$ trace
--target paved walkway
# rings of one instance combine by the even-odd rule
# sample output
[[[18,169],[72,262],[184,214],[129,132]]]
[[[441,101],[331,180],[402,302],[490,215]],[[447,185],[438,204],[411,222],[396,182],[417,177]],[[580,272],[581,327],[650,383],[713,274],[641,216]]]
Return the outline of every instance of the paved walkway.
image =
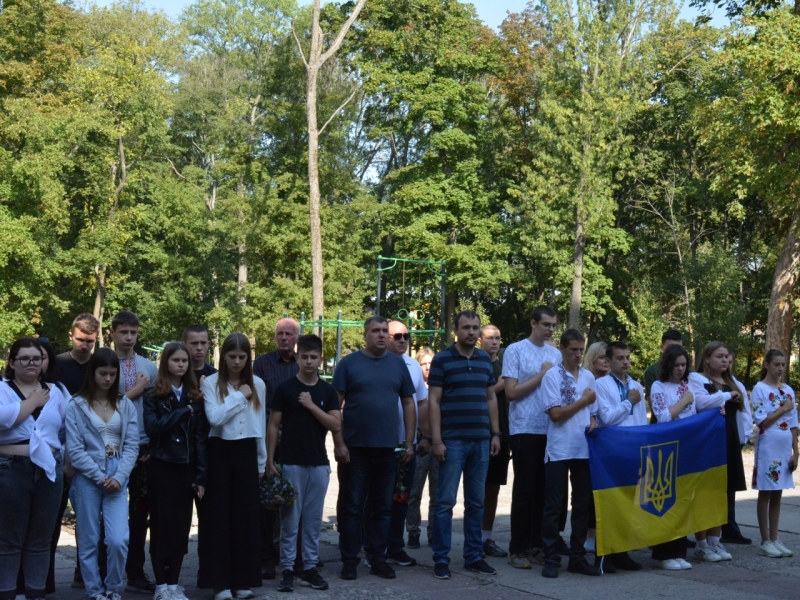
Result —
[[[668,572],[656,568],[647,551],[633,551],[632,556],[645,565],[644,571],[633,573],[626,572],[594,578],[571,574],[563,570],[559,578],[552,580],[541,577],[539,569],[519,570],[511,568],[504,559],[488,559],[498,570],[498,576],[486,577],[464,572],[461,556],[461,519],[454,522],[454,547],[451,554],[453,579],[445,581],[433,579],[430,547],[424,545],[421,549],[407,551],[421,563],[411,568],[398,567],[396,580],[384,580],[371,575],[362,563],[357,581],[343,581],[337,576],[341,565],[336,546],[338,534],[334,531],[335,503],[339,487],[334,471],[326,501],[321,553],[325,564],[322,575],[331,585],[330,591],[320,592],[296,585],[294,594],[322,599],[463,600],[496,600],[530,598],[576,599],[590,596],[593,600],[635,598],[678,598],[744,600],[775,598],[796,598],[800,588],[800,557],[771,559],[757,555],[757,546],[726,546],[733,555],[732,562],[712,564],[694,562],[694,568],[688,571]],[[58,554],[56,569],[57,593],[48,597],[54,600],[81,600],[84,591],[70,588],[75,561],[74,536],[65,528]],[[795,482],[799,487],[784,494],[780,528],[782,541],[800,554],[800,474],[795,472]],[[756,492],[749,491],[737,494],[737,517],[745,535],[757,541]],[[195,528],[182,573],[182,582],[190,599],[210,600],[211,593],[194,587],[197,565]],[[495,532],[498,543],[506,549],[509,539],[509,514],[512,473],[508,485],[502,489]],[[257,598],[287,598],[286,594],[276,593],[276,581],[264,581],[264,587],[255,590]],[[753,454],[745,452],[744,458],[749,481]],[[459,501],[455,514],[462,515],[463,504]],[[135,600],[136,594],[124,594],[127,599]],[[423,517],[427,515],[427,505],[423,505]]]

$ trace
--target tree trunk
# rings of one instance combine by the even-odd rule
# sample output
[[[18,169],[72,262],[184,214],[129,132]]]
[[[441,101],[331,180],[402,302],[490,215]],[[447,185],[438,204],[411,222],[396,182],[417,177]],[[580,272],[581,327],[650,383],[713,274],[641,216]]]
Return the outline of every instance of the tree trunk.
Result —
[[[318,71],[310,62],[308,71],[307,88],[307,115],[309,148],[308,152],[309,204],[312,281],[312,318],[318,315],[324,315],[324,272],[321,237],[321,197],[319,177],[319,138],[317,112],[317,81]],[[321,31],[318,24],[318,13],[315,13],[314,32],[313,37],[319,36],[320,39],[312,41],[311,57],[315,55],[315,48],[318,55],[321,50]]]
[[[800,272],[800,239],[798,235],[798,226],[800,222],[800,212],[795,212],[792,219],[784,241],[783,247],[775,268],[769,304],[766,338],[766,350],[777,349],[785,353],[787,357],[791,355],[791,341],[794,294]]]
[[[573,258],[573,279],[570,297],[568,324],[569,328],[580,329],[581,319],[582,281],[586,239],[585,240],[584,220],[580,204],[576,211],[576,235]]]
[[[101,324],[98,334],[98,341],[99,347],[104,347],[104,338],[102,325],[104,310],[104,303],[106,291],[106,287],[105,283],[106,277],[106,265],[95,265],[95,275],[97,287],[93,313],[93,315]]]

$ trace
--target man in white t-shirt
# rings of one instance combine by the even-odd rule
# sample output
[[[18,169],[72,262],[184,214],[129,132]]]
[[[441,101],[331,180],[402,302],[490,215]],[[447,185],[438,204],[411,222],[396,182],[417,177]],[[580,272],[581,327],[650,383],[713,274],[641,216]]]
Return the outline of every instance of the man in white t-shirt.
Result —
[[[610,370],[609,374],[596,380],[597,406],[597,419],[599,427],[622,426],[634,426],[647,425],[649,421],[644,400],[645,394],[642,386],[627,374],[631,363],[629,347],[622,342],[616,341],[606,345],[606,355],[610,362]],[[618,568],[637,572],[643,566],[631,558],[625,551],[604,557],[596,556],[595,567],[602,565],[603,571],[612,574]]]
[[[531,561],[543,562],[541,528],[545,497],[545,466],[544,458],[547,439],[548,418],[544,411],[541,395],[541,381],[549,369],[561,363],[562,357],[558,349],[548,343],[552,339],[557,323],[557,314],[550,306],[538,306],[532,311],[530,319],[532,332],[529,337],[508,346],[504,354],[502,374],[509,405],[509,423],[510,445],[515,476],[513,481],[511,512],[511,539],[509,547],[509,564],[517,568],[529,569]]]
[[[410,337],[407,327],[400,321],[391,321],[388,325],[389,334],[387,342],[387,350],[403,358],[412,380],[415,390],[413,396],[417,413],[417,424],[422,436],[418,441],[415,457],[404,465],[398,465],[398,474],[402,474],[402,486],[405,491],[404,498],[393,497],[391,510],[391,518],[387,543],[387,562],[403,566],[414,566],[418,562],[405,552],[404,528],[408,509],[407,498],[413,484],[417,451],[422,457],[430,452],[430,433],[428,413],[428,391],[419,362],[407,355]],[[402,402],[398,396],[398,412],[399,416],[398,445],[402,444],[406,439]]]
[[[579,574],[597,576],[601,573],[586,561],[584,545],[587,533],[590,502],[592,492],[589,465],[589,450],[585,434],[587,427],[590,433],[597,427],[595,381],[591,372],[580,367],[586,339],[576,329],[568,329],[560,337],[562,363],[545,374],[541,386],[544,409],[549,418],[545,456],[546,482],[546,498],[542,529],[545,560],[542,575],[549,578],[557,578],[560,559],[557,543],[559,539],[559,520],[568,476],[572,487],[572,511],[568,571]]]

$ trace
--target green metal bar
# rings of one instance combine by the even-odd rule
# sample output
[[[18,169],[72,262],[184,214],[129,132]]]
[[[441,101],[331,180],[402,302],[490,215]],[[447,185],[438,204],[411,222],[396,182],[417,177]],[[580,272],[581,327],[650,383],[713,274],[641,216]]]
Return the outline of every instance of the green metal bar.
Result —
[[[398,262],[429,265],[436,265],[440,267],[446,263],[439,261],[430,261],[414,259],[409,259],[389,257],[385,257],[381,255],[378,256],[379,261],[392,261],[391,265],[384,268],[378,267],[379,272],[390,270],[396,266]],[[440,275],[442,273],[434,271],[435,274]]]

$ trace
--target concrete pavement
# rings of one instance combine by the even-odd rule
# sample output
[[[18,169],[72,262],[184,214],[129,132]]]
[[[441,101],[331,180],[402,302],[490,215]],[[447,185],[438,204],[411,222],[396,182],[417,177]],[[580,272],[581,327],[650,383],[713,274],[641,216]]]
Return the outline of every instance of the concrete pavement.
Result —
[[[656,568],[647,551],[631,552],[634,558],[645,565],[643,571],[591,577],[571,574],[563,570],[557,580],[541,578],[540,569],[518,570],[509,566],[505,559],[487,559],[499,571],[497,576],[487,577],[465,572],[461,555],[463,505],[460,500],[455,512],[451,570],[454,578],[444,581],[433,578],[431,551],[422,535],[423,547],[407,551],[421,563],[416,567],[396,567],[396,580],[384,580],[369,574],[363,563],[359,567],[359,578],[355,581],[342,581],[338,576],[341,565],[336,546],[338,535],[334,529],[336,499],[338,492],[335,465],[332,460],[334,470],[326,501],[321,553],[326,566],[320,572],[330,585],[330,590],[321,592],[295,585],[295,595],[324,599],[431,600],[495,600],[526,598],[576,599],[590,596],[593,600],[634,598],[687,597],[698,599],[750,600],[772,598],[796,598],[800,588],[800,556],[771,560],[757,554],[757,545],[747,546],[727,545],[734,561],[714,564],[696,562],[689,556],[694,568],[688,571],[668,572]],[[56,566],[57,593],[48,597],[54,600],[81,600],[84,591],[70,588],[75,561],[74,536],[66,527],[61,539]],[[798,488],[784,493],[780,528],[782,541],[800,555],[800,479],[796,471],[795,482]],[[745,535],[757,542],[756,492],[748,491],[737,494],[737,517]],[[193,529],[190,551],[183,566],[181,582],[189,598],[211,600],[211,592],[195,588],[197,566],[196,547],[196,529]],[[501,547],[507,548],[509,537],[509,516],[512,472],[507,486],[502,488],[494,537]],[[277,581],[264,581],[264,587],[254,590],[257,598],[287,598],[276,591]],[[745,452],[744,458],[749,482],[753,454]],[[126,599],[135,600],[136,594],[124,593]],[[427,515],[427,504],[422,505],[423,518]]]

